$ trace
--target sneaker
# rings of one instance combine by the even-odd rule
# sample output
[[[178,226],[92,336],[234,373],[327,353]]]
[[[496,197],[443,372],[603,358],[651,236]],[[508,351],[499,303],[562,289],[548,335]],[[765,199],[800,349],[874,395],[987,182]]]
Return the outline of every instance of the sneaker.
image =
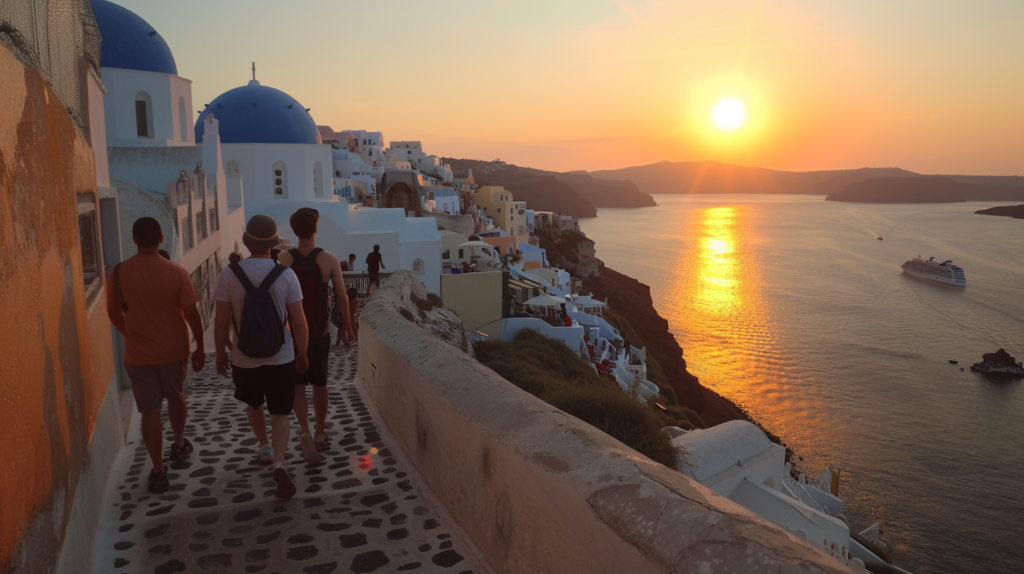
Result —
[[[313,436],[308,432],[300,434],[300,442],[304,459],[307,464],[315,464],[323,461],[323,457],[319,453],[314,443]]]
[[[169,455],[170,459],[176,462],[180,462],[187,458],[194,451],[194,447],[187,438],[183,438],[183,447],[178,447],[177,445],[172,443]]]
[[[264,445],[261,449],[258,455],[257,463],[261,465],[268,465],[273,463],[274,453],[273,447],[270,445]]]
[[[297,490],[286,469],[283,465],[274,467],[273,475],[273,479],[277,486],[275,496],[280,499],[289,499],[294,496]]]
[[[319,434],[314,437],[314,442],[317,452],[330,450],[332,447],[329,436],[330,435],[324,434]]]
[[[170,486],[168,476],[166,470],[165,470],[158,473],[152,468],[149,478],[148,492],[159,494],[168,491]]]

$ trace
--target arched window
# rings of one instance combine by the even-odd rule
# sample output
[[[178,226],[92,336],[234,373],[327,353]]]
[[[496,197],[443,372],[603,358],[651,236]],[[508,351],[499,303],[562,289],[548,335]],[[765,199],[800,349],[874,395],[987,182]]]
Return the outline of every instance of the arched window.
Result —
[[[288,198],[288,189],[287,166],[283,161],[277,161],[273,164],[272,173],[272,186],[274,198]]]
[[[180,137],[181,141],[186,142],[188,141],[188,116],[185,101],[183,97],[179,97],[178,106]]]
[[[153,113],[151,96],[146,92],[138,92],[135,98],[136,125],[137,129],[137,137],[142,138],[154,138],[153,127]]]
[[[320,161],[316,161],[313,168],[313,180],[315,197],[320,198],[324,197],[323,176],[323,169]]]
[[[226,175],[231,176],[240,177],[240,170],[238,162],[235,160],[231,160],[227,163],[226,170]]]

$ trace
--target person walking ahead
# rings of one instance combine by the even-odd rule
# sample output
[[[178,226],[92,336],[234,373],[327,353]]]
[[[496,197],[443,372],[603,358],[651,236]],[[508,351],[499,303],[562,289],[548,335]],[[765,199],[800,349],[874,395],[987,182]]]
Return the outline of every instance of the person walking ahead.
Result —
[[[284,458],[290,433],[289,418],[293,405],[296,373],[304,373],[308,366],[306,354],[307,329],[302,307],[302,293],[295,273],[271,259],[270,250],[279,243],[276,223],[267,215],[255,215],[248,222],[243,238],[244,245],[251,253],[250,257],[225,268],[219,277],[214,295],[216,303],[215,337],[217,373],[227,377],[228,359],[227,353],[229,326],[233,325],[236,334],[231,354],[232,376],[235,386],[234,398],[247,404],[246,413],[250,425],[259,443],[258,460],[260,464],[274,464],[273,475],[277,498],[291,498],[297,490],[284,466]],[[263,403],[270,412],[273,444],[268,438]],[[285,328],[286,318],[291,328]]]
[[[330,346],[329,319],[329,295],[328,282],[333,282],[342,320],[339,330],[347,333],[350,338],[354,339],[348,299],[339,262],[335,255],[316,246],[316,238],[319,213],[313,208],[300,208],[290,217],[290,224],[298,239],[298,247],[280,254],[278,261],[295,272],[302,290],[302,304],[309,332],[308,356],[309,370],[296,376],[294,411],[300,426],[300,441],[305,461],[311,463],[323,461],[319,452],[330,449],[325,428],[328,404],[327,377]],[[316,438],[310,434],[306,385],[312,386],[313,402],[316,424]]]
[[[133,224],[133,241],[138,245],[138,254],[115,266],[107,280],[107,308],[110,321],[125,338],[125,364],[138,410],[141,414],[142,436],[153,465],[149,478],[148,490],[157,494],[169,490],[168,476],[163,463],[163,431],[161,413],[163,399],[167,400],[169,418],[174,438],[169,457],[175,461],[185,460],[193,451],[193,446],[184,435],[187,413],[184,385],[190,348],[189,327],[198,344],[191,361],[194,371],[198,372],[205,364],[203,329],[197,305],[199,298],[187,270],[160,255],[158,246],[163,240],[161,227],[155,219],[143,216]]]
[[[378,277],[379,270],[386,267],[383,263],[379,245],[374,245],[373,252],[367,255],[366,261],[369,277],[369,281],[374,287],[379,288],[380,284],[379,275]]]

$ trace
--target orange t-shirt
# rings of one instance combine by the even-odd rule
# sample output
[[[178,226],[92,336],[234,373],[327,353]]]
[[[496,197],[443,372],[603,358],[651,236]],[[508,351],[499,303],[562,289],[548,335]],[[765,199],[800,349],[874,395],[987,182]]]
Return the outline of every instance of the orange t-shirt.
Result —
[[[125,313],[125,364],[136,366],[168,364],[188,359],[191,341],[182,310],[198,302],[199,298],[187,270],[159,255],[136,255],[120,264],[120,291],[129,309]],[[120,313],[123,309],[118,293],[118,287],[112,271],[107,280],[107,307]]]

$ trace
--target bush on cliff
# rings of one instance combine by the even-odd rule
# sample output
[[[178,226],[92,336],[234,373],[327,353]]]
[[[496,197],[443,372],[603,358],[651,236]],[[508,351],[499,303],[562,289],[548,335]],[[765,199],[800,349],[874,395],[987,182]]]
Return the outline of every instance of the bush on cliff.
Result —
[[[570,414],[592,425],[648,457],[671,468],[676,468],[677,454],[667,435],[660,430],[664,424],[652,408],[631,399],[610,379],[599,376],[593,368],[563,343],[530,330],[518,332],[512,343],[500,341],[478,343],[475,348],[478,360],[521,389]]]

